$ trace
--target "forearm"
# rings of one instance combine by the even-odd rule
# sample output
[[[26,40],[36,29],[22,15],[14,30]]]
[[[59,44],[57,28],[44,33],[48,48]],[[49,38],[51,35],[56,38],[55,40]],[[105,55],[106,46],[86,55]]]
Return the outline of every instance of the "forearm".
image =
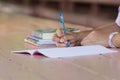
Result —
[[[105,32],[97,31],[92,31],[90,34],[81,41],[81,45],[102,45],[106,47],[109,47],[108,41],[109,39],[109,34],[108,33],[106,34]]]
[[[112,23],[101,27],[96,28],[96,31],[104,32],[106,36],[109,36],[106,38],[109,38],[111,33],[116,32],[120,32],[120,25],[119,27],[116,23]],[[118,35],[117,33],[114,37],[113,35],[112,41],[115,47],[120,47],[120,33]],[[108,43],[105,44],[106,47],[110,47],[111,46],[106,44]],[[102,34],[102,33],[101,32],[101,34]],[[105,39],[104,38],[104,40],[105,40]]]
[[[95,31],[98,31],[108,33],[116,32],[120,32],[120,28],[115,22],[113,23],[102,26],[96,28]]]
[[[81,45],[81,41],[93,30],[89,30],[85,31],[82,31],[78,33],[74,33],[76,34],[76,42],[77,40],[76,46],[80,46]]]

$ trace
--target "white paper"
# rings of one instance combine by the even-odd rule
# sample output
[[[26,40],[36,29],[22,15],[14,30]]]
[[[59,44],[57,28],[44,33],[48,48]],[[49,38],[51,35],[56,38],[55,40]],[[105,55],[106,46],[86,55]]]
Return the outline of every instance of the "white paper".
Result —
[[[11,52],[15,53],[22,53],[26,52],[32,54],[30,55],[34,55],[34,52],[38,52],[48,57],[52,58],[67,57],[81,56],[92,55],[104,54],[109,53],[113,53],[118,51],[112,50],[111,50],[100,45],[93,45],[91,46],[80,46],[74,47],[60,48],[56,48],[42,49],[38,49],[28,50],[14,51]]]

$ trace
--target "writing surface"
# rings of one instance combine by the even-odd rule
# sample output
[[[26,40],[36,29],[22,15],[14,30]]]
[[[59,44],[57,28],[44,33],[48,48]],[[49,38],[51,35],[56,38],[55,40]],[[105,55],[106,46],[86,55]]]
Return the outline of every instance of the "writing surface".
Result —
[[[116,50],[112,50],[100,45],[92,45],[90,46],[79,46],[73,47],[59,48],[54,48],[42,49],[38,49],[24,50],[16,51],[12,51],[13,53],[17,53],[21,54],[24,53],[28,53],[32,55],[36,54],[37,51],[37,54],[41,54],[51,58],[67,57],[81,56],[92,55],[104,54],[118,52]]]

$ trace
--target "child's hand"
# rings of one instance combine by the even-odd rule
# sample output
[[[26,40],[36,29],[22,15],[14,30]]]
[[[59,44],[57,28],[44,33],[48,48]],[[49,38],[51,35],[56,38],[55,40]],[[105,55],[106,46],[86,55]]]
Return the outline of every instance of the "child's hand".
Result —
[[[79,44],[78,36],[79,37],[78,35],[77,37],[77,33],[72,32],[68,32],[65,36],[62,29],[60,28],[59,27],[56,31],[56,35],[55,33],[53,37],[53,41],[57,42],[56,43],[56,46],[59,47],[66,47],[66,42],[69,41],[70,42],[70,46],[74,46]]]

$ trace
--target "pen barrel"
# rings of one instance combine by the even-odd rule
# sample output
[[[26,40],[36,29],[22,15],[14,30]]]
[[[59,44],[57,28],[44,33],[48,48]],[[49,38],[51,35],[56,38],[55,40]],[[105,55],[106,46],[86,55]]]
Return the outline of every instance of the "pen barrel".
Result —
[[[64,34],[66,35],[67,33],[64,23],[62,23],[62,26]]]

